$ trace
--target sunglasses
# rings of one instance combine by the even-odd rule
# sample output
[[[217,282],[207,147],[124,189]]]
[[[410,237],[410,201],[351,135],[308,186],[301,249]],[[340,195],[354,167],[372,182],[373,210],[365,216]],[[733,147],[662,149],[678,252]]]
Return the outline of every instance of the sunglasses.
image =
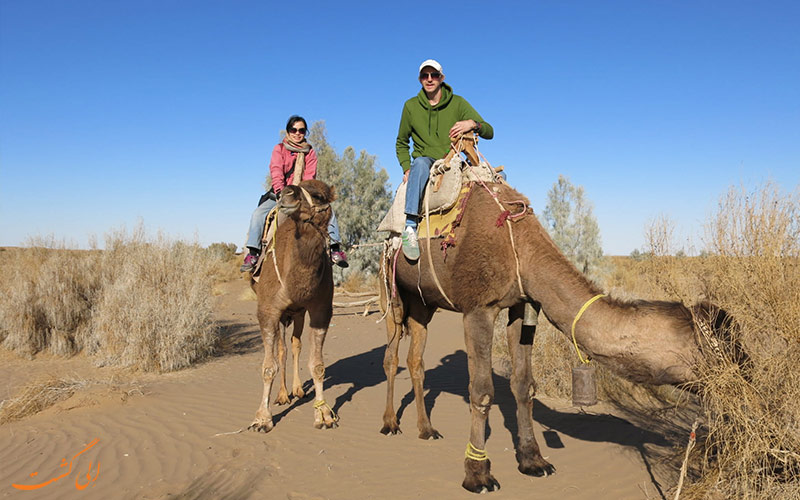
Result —
[[[307,131],[307,129],[303,127],[304,128],[296,128],[292,127],[287,130],[290,133],[296,133],[305,134]]]
[[[428,78],[437,79],[438,79],[443,75],[439,72],[421,72],[419,76],[420,80],[427,80]]]

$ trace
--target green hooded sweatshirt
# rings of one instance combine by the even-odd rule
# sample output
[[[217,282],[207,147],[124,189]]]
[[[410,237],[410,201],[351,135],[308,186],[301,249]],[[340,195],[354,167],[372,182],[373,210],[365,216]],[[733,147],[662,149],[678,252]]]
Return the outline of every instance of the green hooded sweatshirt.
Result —
[[[438,159],[443,158],[449,152],[450,146],[449,130],[458,121],[470,119],[480,123],[479,136],[487,140],[493,138],[493,127],[483,119],[462,96],[453,94],[452,88],[447,83],[442,83],[441,89],[442,93],[440,101],[436,106],[431,106],[423,89],[418,94],[405,102],[402,113],[396,144],[396,154],[404,172],[409,170],[411,165],[411,155],[415,158],[423,156]],[[410,144],[409,139],[413,139],[414,147],[413,153],[409,154]]]

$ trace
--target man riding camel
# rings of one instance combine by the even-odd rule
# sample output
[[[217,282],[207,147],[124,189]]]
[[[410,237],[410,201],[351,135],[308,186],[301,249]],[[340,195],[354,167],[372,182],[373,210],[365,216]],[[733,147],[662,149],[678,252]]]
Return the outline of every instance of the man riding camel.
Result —
[[[406,220],[404,229],[401,236],[403,253],[410,260],[417,260],[420,254],[416,231],[419,218],[420,204],[429,176],[430,168],[435,161],[446,156],[450,149],[451,139],[474,130],[482,139],[493,139],[493,127],[481,117],[463,97],[454,94],[452,88],[444,82],[445,77],[440,63],[432,59],[428,59],[419,66],[419,78],[422,88],[418,94],[405,102],[402,113],[396,143],[396,154],[404,172],[404,180],[407,184],[405,207]],[[410,155],[410,139],[413,139],[414,149]]]

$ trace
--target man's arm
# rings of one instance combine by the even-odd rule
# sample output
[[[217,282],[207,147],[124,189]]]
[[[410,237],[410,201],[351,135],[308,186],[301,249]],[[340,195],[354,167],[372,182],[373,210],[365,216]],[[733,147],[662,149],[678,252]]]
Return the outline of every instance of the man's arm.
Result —
[[[458,133],[463,133],[475,130],[481,138],[488,140],[493,138],[494,133],[493,128],[490,124],[483,119],[465,99],[461,98],[460,113],[460,121],[455,124],[451,131],[450,135],[454,137],[453,129],[455,129],[457,125],[461,124],[459,129],[464,129]]]
[[[410,148],[411,124],[410,116],[404,104],[396,142],[396,152],[397,158],[404,172],[409,170],[411,165]]]

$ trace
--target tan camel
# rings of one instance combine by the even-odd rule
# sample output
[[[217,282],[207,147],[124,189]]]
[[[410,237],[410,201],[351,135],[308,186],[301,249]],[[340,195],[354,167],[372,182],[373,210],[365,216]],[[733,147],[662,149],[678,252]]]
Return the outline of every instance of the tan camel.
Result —
[[[412,336],[407,360],[414,390],[420,439],[442,437],[431,425],[423,399],[424,368],[422,359],[429,323],[437,307],[462,312],[468,362],[471,429],[467,449],[463,487],[472,492],[492,491],[499,488],[485,453],[485,432],[488,413],[494,397],[491,369],[492,326],[501,309],[510,307],[507,340],[512,359],[511,388],[517,404],[518,442],[517,457],[520,473],[537,476],[552,474],[556,469],[542,457],[533,430],[532,414],[535,385],[531,372],[532,336],[521,338],[521,327],[525,301],[538,305],[552,324],[571,338],[572,324],[582,307],[601,293],[561,253],[528,207],[525,197],[504,184],[473,184],[460,226],[456,230],[456,244],[443,256],[438,240],[432,240],[430,257],[426,240],[420,239],[421,258],[412,264],[397,250],[386,251],[382,268],[387,270],[381,305],[391,302],[386,319],[388,340],[383,366],[387,377],[387,398],[381,433],[397,434],[400,430],[393,404],[394,381],[398,363],[398,341],[405,332]],[[633,381],[655,384],[690,384],[697,379],[696,365],[706,342],[719,346],[711,330],[725,322],[717,309],[707,303],[688,308],[679,303],[637,301],[625,302],[602,296],[584,310],[574,332],[581,351]],[[707,326],[702,334],[695,328],[695,319]],[[391,281],[392,269],[396,269],[395,282]],[[429,257],[437,273],[432,275]]]
[[[250,283],[258,298],[257,314],[265,351],[262,373],[264,385],[261,403],[249,429],[268,433],[273,427],[272,414],[268,405],[274,376],[280,371],[280,389],[275,403],[284,405],[290,401],[286,386],[286,357],[285,330],[293,322],[292,345],[294,370],[292,394],[298,398],[304,396],[299,375],[300,338],[303,330],[306,310],[308,311],[313,347],[308,363],[314,386],[315,397],[314,426],[319,429],[335,427],[337,418],[323,398],[324,365],[322,355],[323,344],[332,315],[333,283],[331,261],[327,251],[327,227],[331,214],[330,204],[335,198],[334,189],[319,180],[306,180],[295,186],[287,186],[283,191],[278,206],[279,210],[286,218],[279,223],[274,236],[274,247],[265,254],[259,281]]]

